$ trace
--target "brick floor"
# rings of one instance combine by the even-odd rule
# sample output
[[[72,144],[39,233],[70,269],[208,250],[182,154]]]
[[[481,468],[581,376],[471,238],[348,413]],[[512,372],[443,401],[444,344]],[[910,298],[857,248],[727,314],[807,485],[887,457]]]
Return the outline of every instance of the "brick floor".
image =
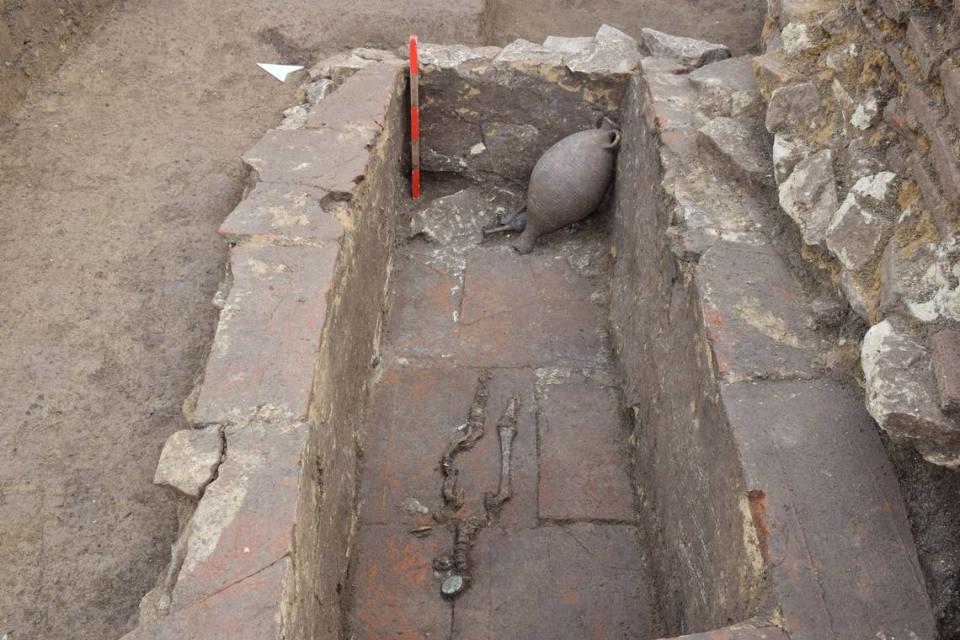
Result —
[[[639,542],[634,528],[627,525],[574,524],[516,531],[489,529],[482,532],[475,548],[475,583],[455,604],[453,640],[490,640],[527,639],[574,640],[652,637],[650,596]]]
[[[539,490],[539,515],[544,518],[564,520],[585,519],[630,521],[634,519],[633,493],[627,469],[622,430],[622,419],[616,390],[575,373],[569,378],[541,385],[538,399],[540,404],[540,442],[541,464]]]
[[[500,242],[465,250],[414,239],[398,251],[391,309],[386,324],[384,370],[374,390],[363,440],[359,550],[354,572],[351,631],[356,638],[450,638],[468,639],[551,638],[653,638],[647,574],[633,519],[633,495],[624,447],[616,378],[609,371],[604,307],[594,302],[603,283],[584,263],[602,265],[606,250],[599,235],[583,234],[552,238],[530,256],[520,256]],[[433,558],[453,552],[453,526],[432,519],[442,505],[440,459],[446,446],[466,421],[482,370],[490,370],[484,434],[473,449],[457,455],[458,483],[466,498],[456,517],[484,516],[483,496],[498,490],[502,455],[496,426],[513,394],[521,401],[511,459],[512,496],[496,519],[479,532],[474,550],[471,588],[451,605],[439,595],[443,574],[433,571]],[[432,526],[424,538],[416,536],[413,528]]]

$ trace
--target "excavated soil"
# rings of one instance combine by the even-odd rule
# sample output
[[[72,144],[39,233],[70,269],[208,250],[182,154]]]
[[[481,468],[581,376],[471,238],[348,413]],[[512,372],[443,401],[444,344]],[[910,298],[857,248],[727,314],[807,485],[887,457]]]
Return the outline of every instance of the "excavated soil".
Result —
[[[244,171],[238,158],[294,101],[297,79],[282,85],[255,67],[256,62],[308,63],[345,46],[395,46],[413,31],[427,40],[479,42],[481,27],[475,3],[357,1],[348,5],[297,0],[125,2],[97,15],[91,10],[114,5],[93,0],[64,3],[3,1],[3,73],[1,113],[20,103],[0,126],[0,293],[0,453],[0,633],[12,638],[102,639],[120,636],[135,623],[138,603],[165,563],[176,528],[174,499],[150,483],[160,449],[167,435],[184,426],[179,409],[204,361],[218,313],[210,303],[223,274],[224,244],[216,235],[217,226],[241,195]],[[593,34],[595,24],[569,25],[531,10],[511,18],[510,31],[536,38],[541,30],[578,35]],[[639,36],[640,15],[631,26],[613,16],[609,20]],[[482,31],[493,39],[500,23],[493,19]],[[69,35],[89,32],[89,40],[69,45]],[[28,79],[35,83],[21,100]]]

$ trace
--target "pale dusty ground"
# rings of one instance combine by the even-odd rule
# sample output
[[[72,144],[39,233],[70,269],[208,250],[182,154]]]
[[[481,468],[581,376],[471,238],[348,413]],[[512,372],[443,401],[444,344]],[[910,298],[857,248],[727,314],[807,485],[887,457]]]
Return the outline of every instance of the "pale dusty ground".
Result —
[[[179,409],[201,365],[218,316],[210,302],[221,276],[225,247],[214,231],[240,196],[243,171],[238,156],[279,120],[280,111],[292,103],[297,82],[281,85],[255,67],[255,61],[306,62],[347,45],[397,46],[413,30],[432,41],[477,40],[477,22],[456,15],[469,3],[362,0],[341,4],[304,0],[127,1],[119,5],[56,73],[35,83],[21,108],[0,125],[0,501],[0,631],[14,640],[117,638],[135,622],[136,605],[165,562],[175,526],[174,502],[150,482],[162,442],[183,425]],[[568,35],[589,35],[597,25],[570,19],[586,10],[574,3],[545,14],[535,3],[488,22],[492,40],[515,34],[537,37],[553,24]],[[594,16],[594,22],[610,21],[637,35],[644,16],[636,3],[603,3],[616,17]],[[675,16],[680,28],[696,24],[697,14],[686,10]]]

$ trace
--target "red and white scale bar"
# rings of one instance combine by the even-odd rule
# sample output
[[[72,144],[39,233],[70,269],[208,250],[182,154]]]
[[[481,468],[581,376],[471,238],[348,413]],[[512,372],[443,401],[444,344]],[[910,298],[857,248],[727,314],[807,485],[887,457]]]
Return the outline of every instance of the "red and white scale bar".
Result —
[[[409,42],[410,76],[410,111],[411,133],[411,157],[412,161],[411,194],[414,199],[419,198],[421,186],[420,181],[420,124],[419,101],[419,69],[417,37],[412,35]]]

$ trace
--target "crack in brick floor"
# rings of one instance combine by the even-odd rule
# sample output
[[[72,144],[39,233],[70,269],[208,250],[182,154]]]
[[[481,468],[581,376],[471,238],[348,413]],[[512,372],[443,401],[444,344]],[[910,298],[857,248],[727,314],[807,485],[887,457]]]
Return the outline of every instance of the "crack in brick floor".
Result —
[[[399,248],[392,303],[383,350],[383,371],[373,393],[365,434],[359,534],[349,608],[352,636],[359,640],[389,637],[474,639],[537,638],[656,638],[651,582],[639,536],[621,403],[605,334],[607,310],[595,293],[608,285],[606,220],[598,216],[573,232],[562,231],[544,240],[532,254],[521,257],[506,245],[508,238],[461,249],[464,267],[445,267],[431,255],[448,248],[415,239]],[[511,455],[512,498],[503,504],[499,518],[477,531],[471,557],[471,585],[454,603],[441,598],[440,584],[447,573],[436,571],[433,558],[453,555],[456,523],[487,519],[483,496],[498,489],[501,472],[501,449],[496,427],[502,411],[515,395],[520,405]],[[457,491],[464,491],[461,508],[447,507],[442,494],[441,456],[471,412],[479,373],[489,371],[485,435],[457,460]]]

